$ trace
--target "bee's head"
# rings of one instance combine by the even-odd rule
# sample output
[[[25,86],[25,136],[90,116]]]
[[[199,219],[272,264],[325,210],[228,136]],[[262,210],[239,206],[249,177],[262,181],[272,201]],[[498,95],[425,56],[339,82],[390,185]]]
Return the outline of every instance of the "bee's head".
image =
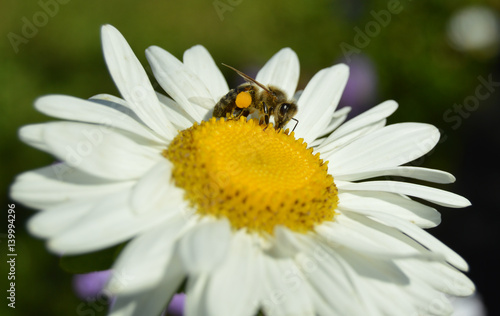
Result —
[[[277,105],[274,111],[275,125],[275,129],[280,129],[284,127],[295,115],[297,113],[298,109],[297,105],[293,102],[286,101]]]

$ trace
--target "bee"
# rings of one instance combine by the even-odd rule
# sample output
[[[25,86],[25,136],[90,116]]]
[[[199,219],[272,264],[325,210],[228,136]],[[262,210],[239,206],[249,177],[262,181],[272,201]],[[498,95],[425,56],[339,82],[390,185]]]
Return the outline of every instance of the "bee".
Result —
[[[233,70],[247,81],[247,82],[230,91],[218,101],[214,108],[213,117],[220,118],[224,118],[239,119],[241,116],[245,117],[257,111],[259,115],[259,124],[269,126],[270,115],[274,117],[274,126],[276,130],[282,129],[293,118],[298,124],[298,120],[292,117],[297,113],[298,108],[294,100],[289,99],[281,89],[273,86],[266,86],[240,71],[223,63],[223,65]]]

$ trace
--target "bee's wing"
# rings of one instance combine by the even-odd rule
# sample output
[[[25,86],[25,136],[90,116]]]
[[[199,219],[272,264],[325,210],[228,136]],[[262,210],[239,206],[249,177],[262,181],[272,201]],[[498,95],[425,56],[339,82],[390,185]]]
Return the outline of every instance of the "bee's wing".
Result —
[[[247,81],[255,84],[261,88],[268,93],[272,94],[272,92],[265,86],[249,76],[231,66],[230,66],[223,63],[221,64],[233,70]]]

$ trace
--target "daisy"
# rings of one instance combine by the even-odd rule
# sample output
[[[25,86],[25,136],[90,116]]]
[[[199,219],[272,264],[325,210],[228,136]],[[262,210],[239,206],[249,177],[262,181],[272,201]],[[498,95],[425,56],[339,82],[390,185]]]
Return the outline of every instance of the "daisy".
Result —
[[[113,273],[105,291],[117,298],[110,310],[110,315],[159,315],[182,285],[186,293],[185,315],[254,315],[261,311],[267,315],[449,315],[453,310],[445,295],[466,296],[474,292],[474,284],[460,271],[468,271],[467,263],[457,254],[422,229],[439,225],[440,215],[430,204],[458,208],[470,205],[467,199],[452,193],[422,185],[390,180],[394,176],[439,183],[453,183],[454,177],[447,172],[405,165],[430,151],[438,143],[439,133],[434,126],[418,123],[386,124],[386,118],[397,109],[396,101],[387,101],[344,123],[349,109],[335,110],[348,77],[348,67],[342,64],[319,71],[296,97],[299,110],[295,117],[299,122],[294,132],[264,128],[255,120],[216,120],[210,117],[214,104],[230,90],[207,49],[197,45],[184,53],[182,62],[160,47],[148,47],[146,54],[154,75],[168,96],[155,92],[146,73],[122,35],[112,25],[101,28],[105,61],[122,98],[104,94],[85,100],[69,96],[51,95],[39,98],[34,105],[40,112],[64,120],[26,126],[20,130],[20,138],[28,144],[53,155],[63,162],[19,175],[11,188],[12,197],[25,205],[42,210],[28,221],[31,234],[47,239],[48,248],[55,253],[80,254],[95,251],[128,241],[113,266]],[[286,47],[273,56],[257,74],[256,81],[281,88],[289,96],[295,95],[299,74],[298,57]]]

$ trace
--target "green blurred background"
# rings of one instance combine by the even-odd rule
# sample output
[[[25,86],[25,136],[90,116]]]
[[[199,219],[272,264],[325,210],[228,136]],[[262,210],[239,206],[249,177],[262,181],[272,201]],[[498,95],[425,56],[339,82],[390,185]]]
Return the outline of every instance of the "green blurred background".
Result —
[[[360,58],[369,65],[366,77],[361,66],[359,87],[353,82],[354,99],[344,99],[341,104],[354,106],[354,112],[360,112],[386,99],[396,99],[401,106],[388,122],[415,121],[431,123],[441,129],[443,137],[438,149],[414,164],[450,171],[457,176],[457,184],[441,186],[470,198],[474,206],[464,210],[439,209],[443,214],[443,224],[430,231],[464,256],[471,265],[470,276],[476,283],[492,315],[499,313],[496,298],[498,287],[491,281],[499,276],[490,252],[498,247],[498,203],[494,198],[500,188],[497,180],[499,135],[498,126],[500,93],[497,86],[457,123],[458,113],[453,112],[454,106],[475,95],[481,77],[500,83],[498,45],[483,49],[455,50],[447,36],[447,23],[454,13],[470,4],[482,4],[498,14],[500,10],[499,1],[416,1],[406,0],[395,3],[401,12],[390,15],[390,21],[376,29],[376,17],[396,1],[325,1],[204,0],[186,1],[102,1],[52,0],[31,1],[3,0],[0,4],[0,106],[0,140],[1,154],[0,193],[5,215],[9,202],[8,187],[17,173],[51,164],[54,158],[20,143],[16,132],[21,125],[51,120],[34,110],[32,103],[38,96],[52,93],[65,94],[86,98],[99,93],[118,93],[107,72],[100,46],[100,25],[110,23],[121,31],[150,73],[143,51],[150,45],[161,46],[181,58],[183,51],[196,44],[202,44],[209,50],[217,63],[223,62],[245,70],[257,69],[279,49],[288,46],[297,52],[301,65],[300,89],[319,70],[345,59],[352,62]],[[26,234],[25,221],[33,212],[16,203],[16,310],[7,308],[7,299],[1,299],[0,315],[78,315],[77,308],[82,303],[72,291],[71,276],[59,268],[57,257],[48,253],[43,242]],[[2,259],[0,278],[6,281],[8,268],[6,264],[6,216],[2,215],[0,244]],[[364,88],[363,78],[369,78],[374,87]],[[367,36],[361,46],[359,29]],[[235,79],[230,70],[222,69],[226,76]],[[346,47],[355,48],[346,54]]]

